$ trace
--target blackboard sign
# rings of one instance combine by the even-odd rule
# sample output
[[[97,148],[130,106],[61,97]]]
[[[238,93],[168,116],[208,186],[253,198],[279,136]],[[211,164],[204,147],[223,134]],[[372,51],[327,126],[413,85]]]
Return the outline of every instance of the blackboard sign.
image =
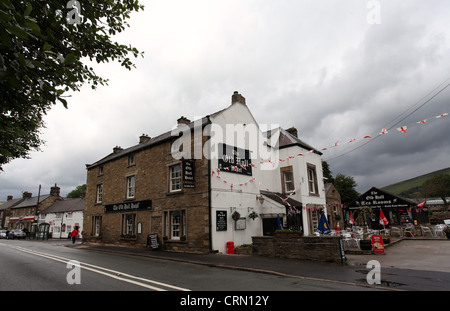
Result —
[[[156,234],[149,234],[147,238],[147,248],[150,248],[152,250],[158,249],[159,248],[158,235]]]
[[[227,231],[227,211],[216,211],[216,231]]]
[[[251,151],[228,145],[220,143],[218,145],[219,152],[218,159],[218,167],[221,171],[240,174],[252,176],[252,165],[250,156],[250,152]]]

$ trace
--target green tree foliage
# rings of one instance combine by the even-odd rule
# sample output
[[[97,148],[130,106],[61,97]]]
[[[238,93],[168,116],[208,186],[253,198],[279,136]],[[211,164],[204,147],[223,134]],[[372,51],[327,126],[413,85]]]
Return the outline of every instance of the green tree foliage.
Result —
[[[421,194],[426,198],[435,197],[439,197],[443,200],[444,204],[444,208],[446,211],[448,207],[448,203],[446,197],[450,196],[450,176],[446,174],[439,174],[430,178],[425,181],[421,188]]]
[[[86,184],[82,184],[84,185],[77,186],[75,190],[74,190],[69,193],[68,192],[67,198],[81,198],[86,191]]]
[[[341,197],[341,200],[343,204],[348,204],[357,199],[360,194],[354,189],[357,187],[357,183],[354,181],[353,177],[344,175],[342,174],[337,174],[334,180],[334,185]]]
[[[130,70],[134,65],[128,57],[130,53],[135,57],[144,54],[132,46],[120,44],[111,40],[112,36],[123,31],[127,27],[131,12],[144,9],[137,0],[85,0],[81,1],[49,0],[45,1],[37,0],[22,1],[14,0],[0,0],[0,168],[14,158],[28,157],[30,151],[39,149],[43,142],[39,137],[40,129],[44,126],[43,117],[53,104],[62,103],[67,109],[67,103],[64,94],[69,91],[79,91],[83,84],[89,83],[94,90],[99,85],[105,85],[108,81],[97,75],[92,68],[84,64],[83,60],[90,60],[99,63],[118,61],[121,65]]]

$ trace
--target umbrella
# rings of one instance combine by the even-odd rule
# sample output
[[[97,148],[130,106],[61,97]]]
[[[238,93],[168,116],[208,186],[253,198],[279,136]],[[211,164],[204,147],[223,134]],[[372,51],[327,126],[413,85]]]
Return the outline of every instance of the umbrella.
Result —
[[[321,215],[318,226],[316,231],[320,233],[321,234],[327,234],[331,232],[328,222],[326,218],[323,209],[321,212]]]
[[[282,230],[283,228],[282,222],[280,218],[279,214],[277,214],[277,228],[278,230]]]

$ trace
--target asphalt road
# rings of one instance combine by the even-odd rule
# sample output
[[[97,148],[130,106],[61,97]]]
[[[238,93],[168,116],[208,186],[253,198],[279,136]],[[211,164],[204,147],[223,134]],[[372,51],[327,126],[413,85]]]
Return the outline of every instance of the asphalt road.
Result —
[[[163,291],[292,291],[305,290],[317,291],[327,290],[373,290],[373,289],[342,284],[295,278],[243,271],[237,271],[206,266],[119,254],[105,253],[75,248],[65,247],[66,240],[51,243],[22,240],[0,240],[0,260],[2,264],[0,270],[0,291],[12,290],[29,291],[99,291],[133,291],[140,290]],[[73,265],[73,259],[80,263],[79,267]]]

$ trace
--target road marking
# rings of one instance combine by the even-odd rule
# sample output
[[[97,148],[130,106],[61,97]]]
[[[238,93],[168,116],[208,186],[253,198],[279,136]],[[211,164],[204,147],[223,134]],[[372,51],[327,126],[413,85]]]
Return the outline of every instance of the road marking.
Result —
[[[157,291],[168,291],[160,287],[165,287],[170,289],[182,291],[191,291],[188,289],[184,288],[160,282],[132,275],[118,271],[94,265],[82,262],[80,262],[80,267],[83,269],[107,276],[112,278],[146,288]],[[1,243],[0,245],[9,247],[17,250],[23,252],[38,256],[49,259],[66,264],[73,259],[63,257],[56,255],[50,254],[32,250],[18,246],[7,245]],[[147,283],[153,284],[154,285],[145,284]],[[152,285],[162,286],[158,287]]]

